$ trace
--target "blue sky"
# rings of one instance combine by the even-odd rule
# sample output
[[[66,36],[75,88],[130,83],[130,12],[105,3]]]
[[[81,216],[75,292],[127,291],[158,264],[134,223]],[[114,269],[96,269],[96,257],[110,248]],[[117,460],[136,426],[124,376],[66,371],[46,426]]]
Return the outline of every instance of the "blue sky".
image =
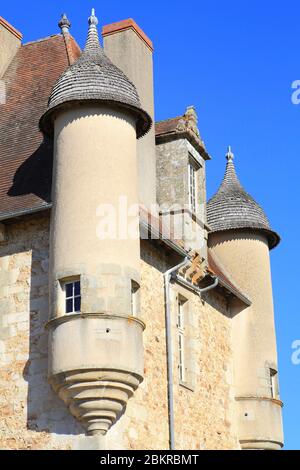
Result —
[[[300,420],[300,366],[291,364],[292,342],[300,338],[300,311],[297,298],[300,257],[297,244],[299,236],[300,107],[291,103],[291,83],[300,78],[299,27],[300,3],[295,1],[276,2],[268,0],[238,1],[234,0],[206,2],[197,0],[181,1],[159,1],[143,2],[135,0],[102,2],[98,0],[41,2],[2,1],[0,14],[24,34],[25,43],[58,32],[57,23],[62,12],[67,12],[72,24],[72,33],[82,46],[85,39],[90,8],[94,6],[101,25],[132,17],[154,42],[156,119],[163,119],[182,114],[187,105],[194,104],[198,112],[200,132],[213,159],[207,165],[208,196],[213,195],[224,173],[226,146],[231,144],[236,157],[236,167],[243,185],[262,204],[274,228],[282,237],[282,243],[271,255],[272,264],[280,375],[281,395],[284,402],[284,424],[286,449],[300,449],[300,434],[298,427]]]

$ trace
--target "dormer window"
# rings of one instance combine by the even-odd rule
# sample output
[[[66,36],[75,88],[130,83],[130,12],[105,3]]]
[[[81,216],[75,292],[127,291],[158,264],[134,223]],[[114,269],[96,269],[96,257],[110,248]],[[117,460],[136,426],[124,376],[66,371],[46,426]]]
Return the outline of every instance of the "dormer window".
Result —
[[[65,299],[65,314],[79,313],[81,308],[81,291],[80,280],[76,280],[68,282],[67,281],[64,285]]]
[[[198,169],[192,157],[190,157],[188,167],[188,171],[189,193],[189,207],[192,213],[195,214],[197,209],[197,171]]]

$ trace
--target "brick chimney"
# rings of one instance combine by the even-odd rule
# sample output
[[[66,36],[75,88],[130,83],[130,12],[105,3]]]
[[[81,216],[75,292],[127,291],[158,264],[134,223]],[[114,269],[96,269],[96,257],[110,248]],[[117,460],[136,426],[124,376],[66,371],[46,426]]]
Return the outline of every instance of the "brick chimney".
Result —
[[[4,19],[5,18],[0,17],[0,79],[4,74],[9,65],[16,53],[21,44],[22,34],[18,31]]]
[[[133,19],[128,19],[122,21],[104,26],[102,32],[104,47],[105,52],[115,65],[119,67],[136,86],[141,102],[142,108],[148,112],[154,123],[154,103],[153,80],[153,46],[151,41]],[[155,131],[153,125],[148,134],[138,141],[137,145],[139,180],[139,196],[140,202],[150,209],[151,204],[156,204],[156,169],[155,146]]]

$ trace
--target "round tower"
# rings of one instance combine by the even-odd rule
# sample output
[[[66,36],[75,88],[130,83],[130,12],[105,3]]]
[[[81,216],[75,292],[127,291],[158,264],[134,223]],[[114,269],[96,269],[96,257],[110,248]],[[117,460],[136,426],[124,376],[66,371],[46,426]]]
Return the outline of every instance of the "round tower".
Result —
[[[54,157],[50,243],[50,301],[49,342],[49,380],[54,389],[67,405],[71,413],[84,427],[89,435],[104,434],[124,411],[128,399],[143,379],[143,350],[142,333],[145,326],[140,318],[138,295],[140,280],[140,244],[138,228],[138,193],[136,139],[143,136],[151,126],[151,118],[142,110],[136,88],[123,73],[105,55],[99,41],[97,29],[98,21],[93,10],[90,18],[87,42],[80,58],[63,73],[53,88],[46,113],[41,117],[40,127],[44,134],[54,139]]]
[[[208,223],[211,230],[209,234],[209,247],[220,260],[242,289],[249,297],[252,303],[250,307],[240,312],[234,312],[232,322],[232,340],[234,359],[234,380],[239,440],[243,449],[280,449],[283,445],[282,419],[281,414],[282,403],[279,397],[277,356],[269,250],[278,245],[280,238],[270,227],[268,220],[263,210],[243,188],[236,174],[233,160],[234,156],[229,148],[226,171],[222,184],[217,192],[208,203],[207,210]]]

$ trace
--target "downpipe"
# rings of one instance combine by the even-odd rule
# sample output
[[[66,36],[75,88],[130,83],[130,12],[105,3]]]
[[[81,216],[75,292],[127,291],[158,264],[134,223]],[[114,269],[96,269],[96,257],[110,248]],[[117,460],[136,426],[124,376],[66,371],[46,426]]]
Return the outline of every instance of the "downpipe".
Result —
[[[199,288],[197,287],[193,284],[180,276],[174,275],[171,277],[178,282],[180,284],[192,290],[198,294],[200,296],[204,293],[205,293],[217,287],[219,283],[219,280],[217,276],[212,276],[212,279],[214,279],[214,282],[210,285],[204,288]]]
[[[170,450],[175,450],[174,413],[174,395],[173,364],[172,338],[171,325],[170,302],[170,281],[173,279],[182,285],[194,291],[200,296],[204,293],[216,288],[219,282],[218,277],[214,277],[214,281],[213,284],[202,289],[195,286],[190,282],[175,274],[178,270],[186,265],[191,258],[187,257],[182,262],[166,271],[164,274],[165,306],[166,336],[167,371],[168,389],[168,410],[169,432],[169,444]]]

